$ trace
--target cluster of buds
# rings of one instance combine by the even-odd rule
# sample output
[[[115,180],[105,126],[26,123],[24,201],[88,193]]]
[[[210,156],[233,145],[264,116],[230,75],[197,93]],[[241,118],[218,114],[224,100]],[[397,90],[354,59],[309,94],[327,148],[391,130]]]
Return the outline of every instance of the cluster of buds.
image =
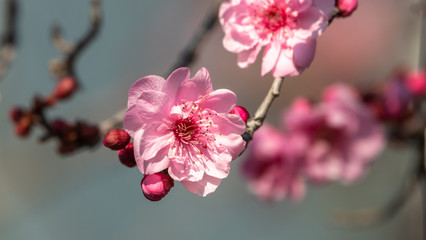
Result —
[[[41,143],[51,138],[55,138],[59,140],[58,152],[62,154],[69,153],[81,147],[86,146],[93,147],[99,140],[99,131],[97,126],[91,125],[83,121],[78,121],[75,123],[69,123],[63,120],[57,119],[49,122],[45,115],[45,110],[52,107],[58,102],[67,99],[74,94],[78,87],[78,83],[74,77],[68,76],[59,80],[54,90],[50,94],[43,98],[39,97],[35,97],[32,102],[31,106],[28,110],[22,107],[12,107],[10,110],[10,119],[14,125],[15,133],[21,137],[27,137],[30,133],[32,128],[36,125],[40,125],[45,131],[44,135],[40,138]]]
[[[402,70],[396,74],[380,88],[377,91],[365,93],[363,96],[364,101],[370,108],[377,118],[383,122],[396,127],[391,127],[392,131],[391,137],[396,138],[403,138],[410,137],[413,133],[420,132],[423,127],[422,114],[422,103],[426,95],[426,73],[420,70],[408,72]]]
[[[104,146],[112,150],[117,151],[118,158],[122,164],[130,168],[137,166],[135,159],[133,143],[130,141],[130,137],[128,133],[123,130],[119,129],[112,129],[105,134],[103,141]],[[174,185],[173,180],[166,173],[161,172],[159,173],[145,175],[141,181],[141,188],[144,196],[149,200],[154,201],[158,201],[167,195],[170,190]]]
[[[121,129],[112,129],[105,134],[103,141],[103,145],[108,148],[117,152],[118,157],[121,163],[126,166],[130,168],[134,167],[137,165],[135,157],[133,144],[134,143],[130,142],[131,138],[129,134],[125,131]],[[149,174],[145,174],[140,183],[142,192],[145,198],[151,201],[158,201],[165,197],[169,192],[174,185],[174,181],[166,171],[162,171],[157,173]],[[248,111],[244,107],[240,106],[237,106],[231,110],[229,114],[234,114],[240,116],[243,121],[246,122],[250,116]]]

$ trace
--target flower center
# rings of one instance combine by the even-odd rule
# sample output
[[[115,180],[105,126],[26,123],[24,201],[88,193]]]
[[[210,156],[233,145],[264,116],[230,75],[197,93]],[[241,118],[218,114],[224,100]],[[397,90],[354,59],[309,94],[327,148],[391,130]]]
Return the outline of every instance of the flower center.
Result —
[[[261,15],[262,15],[262,19],[260,23],[262,24],[264,28],[272,32],[274,32],[283,27],[286,25],[286,20],[287,16],[283,8],[276,5],[272,5],[265,9]]]
[[[182,111],[181,115],[177,119],[171,128],[174,134],[175,138],[175,142],[174,147],[180,147],[185,148],[186,145],[194,146],[200,149],[205,149],[210,142],[215,141],[215,134],[220,134],[217,130],[217,126],[213,122],[213,118],[218,114],[208,109],[203,109],[198,106],[198,104],[192,102],[188,102],[184,101],[179,107]],[[198,151],[201,153],[201,150]]]
[[[173,131],[176,139],[181,142],[187,144],[193,140],[198,132],[199,132],[199,128],[198,126],[193,119],[189,118],[184,118],[186,119],[178,119],[172,128]]]

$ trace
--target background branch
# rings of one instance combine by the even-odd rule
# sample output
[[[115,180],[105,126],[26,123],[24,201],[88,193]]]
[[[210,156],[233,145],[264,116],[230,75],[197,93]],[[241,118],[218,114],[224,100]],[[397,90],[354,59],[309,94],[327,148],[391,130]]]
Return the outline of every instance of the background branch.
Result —
[[[4,24],[4,31],[1,37],[0,61],[0,77],[1,79],[10,66],[11,62],[15,55],[15,49],[17,40],[16,27],[17,29],[18,0],[5,0],[4,17],[5,15]]]

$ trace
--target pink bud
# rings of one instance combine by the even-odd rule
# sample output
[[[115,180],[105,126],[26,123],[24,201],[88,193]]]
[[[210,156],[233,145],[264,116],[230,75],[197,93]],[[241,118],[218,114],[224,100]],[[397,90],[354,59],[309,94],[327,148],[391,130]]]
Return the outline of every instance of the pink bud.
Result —
[[[339,11],[339,16],[344,17],[346,17],[352,14],[356,9],[358,5],[357,0],[337,0],[336,3],[336,5]]]
[[[154,201],[158,201],[160,200],[167,195],[170,190],[174,185],[173,179],[172,179],[167,175],[161,172],[149,175],[145,175],[143,179],[141,181],[141,186],[144,196],[149,200]]]
[[[122,164],[130,168],[134,167],[136,166],[136,162],[135,160],[133,143],[128,143],[125,148],[118,150],[117,154],[118,154],[119,159]]]
[[[419,71],[414,71],[407,74],[405,78],[405,84],[408,89],[416,96],[420,96],[425,94],[426,86],[426,73],[421,70],[417,70]]]
[[[128,133],[123,130],[119,129],[112,129],[106,134],[105,135],[103,141],[104,146],[109,148],[113,150],[117,150],[125,148],[128,143],[129,143],[130,139],[130,137]]]
[[[57,84],[53,94],[57,99],[65,99],[71,96],[75,91],[78,87],[78,84],[75,78],[68,76],[70,77],[65,77],[60,80]]]
[[[243,121],[247,123],[247,121],[250,117],[250,116],[249,112],[243,107],[241,106],[237,106],[233,109],[232,109],[230,113],[233,114],[239,115]]]

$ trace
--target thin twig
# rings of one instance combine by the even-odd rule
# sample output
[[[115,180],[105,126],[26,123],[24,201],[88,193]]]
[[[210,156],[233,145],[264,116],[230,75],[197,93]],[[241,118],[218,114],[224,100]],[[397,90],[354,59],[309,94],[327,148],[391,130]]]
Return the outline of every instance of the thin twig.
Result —
[[[52,39],[53,43],[57,50],[65,54],[67,54],[73,51],[74,47],[71,43],[67,42],[63,36],[61,28],[57,25],[54,25],[51,32]]]
[[[100,1],[102,0],[91,0],[90,26],[88,31],[87,32],[75,45],[74,49],[70,52],[66,58],[66,63],[70,73],[70,75],[75,75],[74,68],[74,64],[76,59],[87,46],[92,42],[99,32],[101,20],[101,14]]]
[[[176,62],[169,71],[169,74],[173,72],[177,68],[185,66],[190,66],[195,60],[197,56],[197,53],[203,41],[206,37],[208,33],[212,31],[217,24],[218,20],[218,10],[220,5],[220,1],[216,1],[209,12],[202,24],[198,30],[193,36],[189,43],[178,57]],[[124,108],[116,113],[110,117],[102,121],[98,124],[100,131],[101,136],[102,136],[111,129],[118,127],[122,124],[125,112],[128,109]]]
[[[0,61],[0,79],[4,75],[9,68],[12,61],[15,55],[15,50],[17,38],[16,35],[17,20],[18,10],[18,0],[5,0],[5,13],[4,28],[4,32],[1,37]]]
[[[55,47],[60,51],[65,54],[64,58],[60,59],[52,60],[50,66],[51,71],[54,76],[59,79],[66,76],[72,76],[76,77],[75,67],[75,63],[77,58],[83,51],[95,38],[99,32],[101,21],[101,13],[100,0],[91,0],[90,21],[90,25],[88,30],[78,42],[74,45],[67,42],[63,37],[61,28],[56,24],[52,29],[52,40]]]
[[[276,98],[280,95],[280,91],[284,78],[275,78],[268,92],[263,101],[257,110],[253,118],[248,121],[246,126],[246,130],[244,134],[243,135],[244,140],[248,143],[253,137],[254,132],[259,128],[261,127],[265,119],[269,109],[273,102],[275,98]]]

